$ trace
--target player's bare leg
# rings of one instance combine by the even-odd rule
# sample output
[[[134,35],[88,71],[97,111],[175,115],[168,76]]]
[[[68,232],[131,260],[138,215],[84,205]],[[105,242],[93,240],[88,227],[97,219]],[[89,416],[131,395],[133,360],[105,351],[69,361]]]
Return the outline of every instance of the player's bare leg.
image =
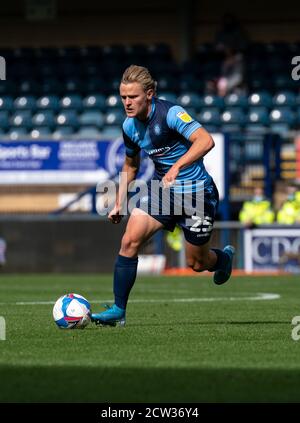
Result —
[[[112,307],[108,307],[107,310],[101,313],[92,314],[91,319],[97,324],[114,326],[118,323],[125,326],[125,317],[128,298],[136,278],[138,260],[137,256],[140,248],[153,234],[163,227],[164,225],[140,209],[134,209],[128,221],[125,233],[122,239],[120,251],[115,264],[114,275],[114,290],[115,302]]]
[[[199,272],[206,270],[214,272],[214,282],[219,285],[223,284],[230,278],[232,270],[232,262],[235,251],[234,247],[230,245],[226,246],[223,250],[211,249],[210,242],[199,246],[194,245],[186,241],[186,257],[188,266],[192,268],[194,271]]]

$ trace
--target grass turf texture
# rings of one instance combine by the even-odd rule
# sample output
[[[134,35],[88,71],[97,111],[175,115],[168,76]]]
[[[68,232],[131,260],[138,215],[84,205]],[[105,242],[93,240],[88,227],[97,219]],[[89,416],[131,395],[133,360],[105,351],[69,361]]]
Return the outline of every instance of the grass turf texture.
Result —
[[[101,310],[100,303],[112,299],[111,275],[0,275],[0,315],[6,319],[6,341],[0,341],[0,402],[298,402],[300,398],[300,343],[291,339],[291,320],[296,315],[300,315],[300,277],[289,276],[271,277],[234,277],[224,286],[215,286],[209,277],[139,277],[132,292],[127,311],[127,324],[125,328],[97,327],[91,324],[85,330],[59,330],[52,319],[52,304],[16,304],[16,302],[54,301],[60,296],[69,292],[81,294],[91,301],[93,311]],[[272,293],[281,295],[279,299],[250,301],[245,297],[255,297],[259,293]],[[203,302],[183,301],[199,297]],[[171,302],[180,298],[182,302]]]

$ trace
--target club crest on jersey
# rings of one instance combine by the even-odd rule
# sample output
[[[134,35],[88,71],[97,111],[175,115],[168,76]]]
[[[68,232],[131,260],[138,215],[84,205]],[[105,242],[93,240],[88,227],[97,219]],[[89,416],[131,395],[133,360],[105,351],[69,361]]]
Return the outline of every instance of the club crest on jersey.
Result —
[[[177,115],[183,122],[188,123],[192,121],[193,120],[191,116],[186,112],[178,112]]]
[[[154,129],[154,131],[156,135],[160,135],[161,131],[161,129],[159,125],[160,124],[155,124]]]

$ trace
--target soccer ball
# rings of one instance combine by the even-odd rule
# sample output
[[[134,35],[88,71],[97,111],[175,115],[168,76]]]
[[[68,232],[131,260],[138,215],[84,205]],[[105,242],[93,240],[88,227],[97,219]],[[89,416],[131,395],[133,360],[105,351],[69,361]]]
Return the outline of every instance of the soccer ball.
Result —
[[[53,317],[55,322],[59,328],[66,329],[71,329],[78,328],[82,329],[88,325],[90,321],[91,308],[89,302],[82,296],[74,293],[70,293],[60,297],[56,302],[53,309]]]

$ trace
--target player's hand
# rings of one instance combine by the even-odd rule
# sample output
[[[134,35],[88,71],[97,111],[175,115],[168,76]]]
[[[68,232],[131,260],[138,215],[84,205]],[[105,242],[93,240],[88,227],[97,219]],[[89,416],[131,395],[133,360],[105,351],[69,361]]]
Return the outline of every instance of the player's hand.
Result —
[[[113,224],[117,224],[120,223],[123,217],[124,216],[120,214],[120,208],[119,206],[115,206],[112,211],[108,214],[108,218]]]
[[[168,188],[175,184],[176,180],[176,176],[177,177],[179,173],[179,169],[175,166],[173,165],[162,179],[163,187],[164,188]]]

